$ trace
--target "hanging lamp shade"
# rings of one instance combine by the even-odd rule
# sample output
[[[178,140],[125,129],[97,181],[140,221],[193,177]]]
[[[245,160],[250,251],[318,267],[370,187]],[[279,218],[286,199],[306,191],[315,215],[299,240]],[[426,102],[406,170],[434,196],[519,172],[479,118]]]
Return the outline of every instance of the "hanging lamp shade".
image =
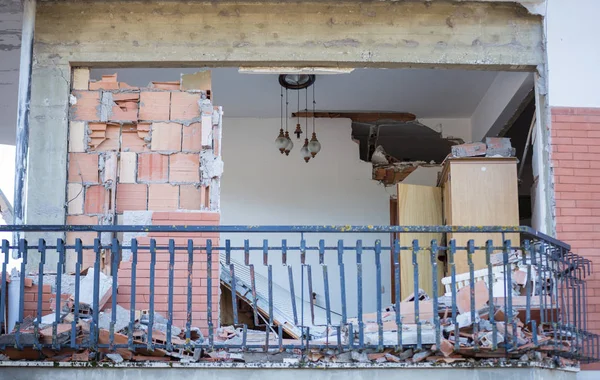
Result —
[[[308,144],[308,149],[311,154],[313,158],[320,152],[321,148],[321,144],[318,140],[315,132],[312,132],[312,137],[309,143]]]
[[[288,156],[294,145],[290,137],[289,136],[289,132],[286,131],[285,136],[286,142],[286,146],[284,149],[286,156]]]
[[[277,149],[283,154],[288,144],[288,139],[290,138],[286,138],[282,129],[281,128],[278,136],[275,140],[275,144]]]
[[[304,161],[308,163],[311,157],[312,157],[311,153],[308,148],[309,140],[306,138],[303,146],[300,151],[301,153],[302,158],[303,156]]]

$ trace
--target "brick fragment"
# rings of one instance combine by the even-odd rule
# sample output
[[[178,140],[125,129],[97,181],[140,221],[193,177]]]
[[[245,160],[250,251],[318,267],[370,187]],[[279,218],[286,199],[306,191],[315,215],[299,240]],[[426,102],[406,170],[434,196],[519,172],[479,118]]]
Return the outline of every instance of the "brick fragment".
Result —
[[[166,182],[168,179],[168,163],[169,159],[168,156],[155,153],[140,153],[138,156],[138,173],[137,177],[138,181],[147,182]]]
[[[182,144],[182,125],[177,123],[165,123],[160,122],[156,123],[152,123],[152,132],[151,151],[180,151]]]
[[[192,123],[189,125],[183,125],[183,136],[182,151],[187,152],[200,152],[202,149],[202,123]]]
[[[98,156],[97,154],[77,153],[70,153],[69,158],[68,181],[82,183],[95,184],[99,182],[99,175]]]
[[[95,185],[87,188],[85,192],[85,205],[84,210],[86,214],[100,214],[104,213],[105,209],[106,193],[107,191],[104,186],[100,185]]]
[[[115,90],[119,89],[119,84],[117,81],[117,74],[113,74],[111,75],[103,75],[101,81],[90,81],[89,86],[89,90]]]
[[[81,121],[69,121],[69,152],[85,152],[86,148],[85,139],[86,130],[85,123]]]
[[[67,188],[68,213],[68,214],[72,215],[76,215],[83,214],[84,208],[84,191],[83,186],[79,183],[68,183]]]
[[[71,93],[75,98],[75,103],[70,106],[70,119],[77,121],[100,121],[100,91],[85,91],[75,90]]]
[[[142,152],[150,150],[147,143],[145,139],[149,133],[150,123],[139,123],[137,124],[124,124],[122,128],[122,145],[121,152]]]
[[[178,206],[179,191],[179,187],[169,184],[150,184],[149,188],[148,209],[154,211],[160,211],[177,210]]]
[[[196,93],[180,92],[172,92],[171,101],[170,120],[188,120],[200,117],[200,109],[198,103],[200,99],[200,94]]]
[[[195,185],[180,185],[180,195],[179,208],[183,210],[200,210],[204,206],[203,202],[204,198],[203,193],[204,193],[203,188],[199,188]]]
[[[125,211],[130,211],[147,210],[147,201],[148,197],[147,190],[147,185],[143,184],[125,184],[121,183],[117,184],[116,207],[117,212],[121,213]]]
[[[169,120],[171,92],[157,92],[143,91],[140,93],[139,116],[139,120],[151,120],[164,121]]]
[[[137,154],[133,152],[120,152],[119,169],[119,183],[136,183]]]
[[[169,169],[169,181],[173,183],[196,183],[200,181],[199,170],[199,154],[176,153],[176,154],[171,155]]]

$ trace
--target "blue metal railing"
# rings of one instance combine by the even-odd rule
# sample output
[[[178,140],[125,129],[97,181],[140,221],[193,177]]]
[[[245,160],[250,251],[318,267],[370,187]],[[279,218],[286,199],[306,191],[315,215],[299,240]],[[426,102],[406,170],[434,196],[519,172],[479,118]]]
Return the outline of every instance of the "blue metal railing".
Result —
[[[39,233],[97,233],[93,243],[86,244],[78,237],[69,245],[61,237],[53,247],[40,238],[35,246],[22,239],[16,247],[2,240],[3,265],[2,284],[6,284],[6,265],[14,249],[22,259],[21,273],[25,274],[30,259],[40,260],[34,278],[38,286],[36,314],[27,319],[25,313],[25,281],[20,282],[19,313],[14,330],[0,337],[0,347],[16,347],[89,349],[93,352],[120,349],[133,351],[162,349],[183,352],[201,349],[314,349],[333,348],[339,351],[393,348],[440,349],[446,341],[451,343],[454,353],[477,357],[482,351],[515,358],[530,350],[540,350],[556,356],[590,362],[599,360],[599,337],[587,330],[585,277],[591,273],[591,261],[571,253],[569,245],[525,227],[373,226],[0,226],[0,232]],[[111,287],[109,329],[100,329],[101,297],[101,272],[109,273]],[[93,255],[93,302],[82,304],[82,272],[85,253]],[[47,283],[50,274],[58,304],[48,325],[44,324],[42,284]],[[131,264],[131,276],[125,280],[132,290],[127,303],[118,297],[122,258]],[[224,316],[237,330],[238,339],[223,340],[223,329],[216,325],[218,307],[230,309]],[[59,300],[65,277],[73,278],[71,306],[65,309]],[[163,340],[156,340],[157,311],[167,314]],[[126,326],[117,330],[117,304],[129,310]],[[70,339],[60,339],[59,326],[70,311]],[[6,285],[0,293],[0,325],[5,324]],[[138,295],[142,279],[137,275],[148,272],[148,294]],[[231,295],[221,306],[214,290],[220,286]],[[141,326],[136,307],[147,306],[147,325]],[[200,323],[206,339],[192,340],[194,326]],[[148,234],[125,242],[116,237],[122,233]],[[166,279],[166,303],[157,301],[165,285],[156,285],[158,279]],[[442,294],[438,278],[443,265],[447,280]],[[89,321],[89,332],[79,331],[78,321]],[[264,331],[260,341],[250,338],[255,328]],[[436,233],[439,238],[425,242],[419,235]],[[250,318],[239,310],[243,302],[251,307]],[[51,339],[45,339],[41,331],[51,325]],[[74,265],[73,276],[65,273],[66,264]],[[485,282],[487,289],[482,294],[477,281]],[[516,266],[525,279],[514,279]],[[403,301],[402,292],[414,295],[413,299]],[[469,268],[465,273],[457,273],[457,265]],[[407,290],[403,276],[413,277]],[[421,297],[420,288],[426,286],[430,293]],[[382,289],[392,289],[393,297],[388,296]],[[117,339],[121,330],[127,342]],[[401,258],[409,256],[409,268]],[[173,332],[181,328],[180,340]],[[220,233],[220,239],[205,238]],[[467,288],[468,302],[463,300]],[[511,238],[519,243],[512,247]]]

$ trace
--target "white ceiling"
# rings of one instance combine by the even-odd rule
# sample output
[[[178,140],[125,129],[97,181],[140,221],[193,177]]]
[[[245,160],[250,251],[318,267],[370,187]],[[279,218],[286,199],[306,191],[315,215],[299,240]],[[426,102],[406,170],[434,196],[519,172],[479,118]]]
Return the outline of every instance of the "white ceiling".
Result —
[[[410,69],[356,69],[351,74],[328,75],[317,76],[316,89],[317,110],[368,110],[410,112],[416,114],[420,118],[453,118],[470,117],[496,76],[497,72],[481,71]],[[226,115],[230,117],[280,117],[280,88],[276,74],[240,74],[236,68],[224,68],[212,70],[212,84],[215,104],[223,106]],[[133,69],[105,70],[92,71],[92,78],[99,78],[103,74],[118,73],[118,80],[137,86],[145,86],[151,81],[161,81],[178,80],[181,72],[190,73],[197,69]],[[289,112],[297,110],[297,91],[290,91]],[[301,109],[305,108],[304,90],[301,94]],[[309,91],[309,109],[310,105],[311,90]]]

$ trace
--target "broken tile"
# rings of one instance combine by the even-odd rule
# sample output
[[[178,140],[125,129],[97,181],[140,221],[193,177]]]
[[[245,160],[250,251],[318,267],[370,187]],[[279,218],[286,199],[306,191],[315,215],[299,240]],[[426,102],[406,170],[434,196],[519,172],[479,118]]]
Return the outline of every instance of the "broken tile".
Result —
[[[104,209],[107,191],[103,185],[95,185],[87,188],[85,192],[85,205],[84,210],[86,214],[100,214],[104,213]]]
[[[68,182],[89,183],[94,184],[99,182],[99,175],[98,156],[97,154],[77,153],[70,153],[69,156]]]
[[[177,153],[170,156],[169,173],[169,181],[172,183],[196,183],[200,181],[199,168],[199,155],[197,154]]]
[[[178,123],[165,123],[159,122],[157,123],[152,123],[151,132],[152,136],[151,147],[151,151],[180,151],[182,143],[182,125]]]
[[[154,88],[161,90],[179,90],[180,88],[180,82],[178,81],[166,81],[162,82],[156,81],[152,81],[154,82],[151,82],[149,87]]]
[[[86,146],[85,140],[86,136],[85,129],[86,131],[85,123],[81,121],[69,121],[69,152],[85,152]]]
[[[89,90],[119,90],[119,84],[117,81],[117,74],[112,75],[103,75],[101,81],[90,81],[89,86]]]
[[[119,183],[136,183],[136,174],[137,158],[137,154],[133,152],[120,152],[119,169]]]
[[[178,186],[173,185],[169,184],[149,184],[149,190],[148,209],[152,211],[162,211],[177,210],[178,206],[178,202],[179,190]]]
[[[90,150],[101,151],[118,151],[120,148],[120,140],[121,128],[119,124],[109,123],[88,123],[89,135],[89,146]]]
[[[488,289],[484,281],[479,281],[474,283],[474,297],[475,311],[479,310],[486,306],[489,299]],[[471,311],[471,289],[470,284],[458,290],[456,300],[458,310],[460,314],[466,313]]]
[[[150,125],[149,123],[140,123],[136,124],[124,124],[122,128],[122,145],[121,152],[138,152],[149,151],[148,142],[144,139],[148,136]]]
[[[112,111],[109,120],[114,121],[125,122],[129,121],[134,122],[138,120],[138,106],[139,94],[135,94],[136,96],[132,98],[131,94],[113,94],[113,102]],[[128,95],[124,96],[121,95]]]
[[[118,152],[107,152],[103,154],[104,162],[104,167],[102,173],[101,181],[106,186],[110,186],[112,190],[117,181],[118,169]]]
[[[72,73],[73,77],[72,82],[72,90],[88,90],[89,88],[90,72],[90,68],[73,68]]]
[[[187,152],[201,152],[203,143],[202,142],[202,123],[191,123],[191,124],[183,126],[183,136],[182,151]]]
[[[74,90],[72,93],[72,103],[70,109],[70,119],[78,121],[100,121],[100,91],[86,91]]]
[[[200,117],[200,111],[198,103],[201,95],[196,93],[180,92],[172,92],[171,101],[170,120],[188,120]]]
[[[139,120],[153,120],[164,121],[169,120],[171,92],[157,92],[143,91],[140,93],[139,114]]]
[[[124,82],[119,82],[119,89],[137,90],[139,90],[139,87],[132,86]]]
[[[119,214],[125,211],[138,211],[147,209],[147,201],[148,197],[147,190],[147,185],[143,184],[127,184],[121,183],[117,185],[116,204],[116,209]]]
[[[84,195],[83,186],[79,183],[69,183],[67,186],[67,194],[68,210],[68,214],[72,215],[76,215],[83,214],[84,204]]]
[[[139,102],[140,97],[140,93],[138,92],[124,92],[122,93],[117,93],[113,94],[113,101],[118,102]]]
[[[203,187],[199,188],[195,185],[180,185],[180,195],[179,208],[183,210],[201,210],[204,205],[203,198],[204,200],[204,194]]]
[[[138,155],[138,163],[137,180],[144,182],[166,182],[168,179],[168,162],[170,157],[156,153],[142,153]]]

